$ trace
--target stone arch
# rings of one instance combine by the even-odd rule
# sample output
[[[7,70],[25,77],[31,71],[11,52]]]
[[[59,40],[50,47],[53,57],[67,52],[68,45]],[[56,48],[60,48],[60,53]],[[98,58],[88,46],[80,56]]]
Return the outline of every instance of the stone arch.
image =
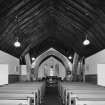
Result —
[[[66,72],[69,71],[73,70],[72,69],[72,64],[68,59],[67,57],[66,57],[58,51],[53,48],[51,48],[49,49],[36,58],[36,59],[32,64],[32,68],[34,68],[35,74],[36,79],[37,78],[39,66],[40,64],[43,60],[44,59],[49,56],[51,56],[51,55],[56,57],[62,61],[65,67]]]

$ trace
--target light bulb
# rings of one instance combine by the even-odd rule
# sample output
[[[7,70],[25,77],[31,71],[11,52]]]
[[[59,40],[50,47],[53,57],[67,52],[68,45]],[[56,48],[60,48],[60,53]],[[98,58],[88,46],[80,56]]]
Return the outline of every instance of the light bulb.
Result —
[[[20,47],[21,45],[19,41],[16,41],[14,44],[15,47]]]
[[[35,57],[32,57],[32,61],[36,60],[35,59]]]
[[[71,60],[72,58],[72,56],[67,57]]]
[[[89,45],[90,43],[91,42],[87,39],[83,41],[83,45]]]

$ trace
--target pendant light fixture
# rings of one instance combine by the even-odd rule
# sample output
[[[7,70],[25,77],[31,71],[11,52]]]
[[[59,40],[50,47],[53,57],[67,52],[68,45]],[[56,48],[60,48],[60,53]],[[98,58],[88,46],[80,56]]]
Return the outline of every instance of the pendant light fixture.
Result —
[[[16,47],[20,47],[21,45],[21,44],[18,40],[18,36],[17,39],[14,43],[15,48]]]
[[[90,42],[87,38],[87,36],[86,34],[86,38],[83,42],[83,45],[86,46],[90,44]]]
[[[20,47],[21,45],[20,41],[19,43],[18,31],[19,31],[18,20],[17,15],[16,18],[16,41],[14,43],[15,48],[16,47]]]
[[[70,61],[72,58],[72,56],[67,57],[69,58]]]
[[[32,57],[32,61],[35,61],[35,57]]]

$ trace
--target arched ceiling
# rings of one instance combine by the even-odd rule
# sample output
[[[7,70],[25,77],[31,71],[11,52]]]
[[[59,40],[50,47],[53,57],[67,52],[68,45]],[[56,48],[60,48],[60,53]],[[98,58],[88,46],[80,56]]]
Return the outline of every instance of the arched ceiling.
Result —
[[[71,53],[76,52],[80,54],[80,56],[84,56],[86,57],[91,55],[105,48],[105,1],[103,0],[0,0],[0,49],[17,57],[24,56],[25,53],[29,52],[33,55],[37,56],[45,50],[51,47],[55,47],[54,48],[59,50],[63,53],[68,56]],[[17,35],[22,45],[20,48],[15,48],[13,45],[14,41],[15,42]],[[85,38],[86,34],[91,42],[91,44],[87,46],[83,46],[82,43]],[[19,26],[17,30],[16,23],[16,15],[18,18],[18,22]]]

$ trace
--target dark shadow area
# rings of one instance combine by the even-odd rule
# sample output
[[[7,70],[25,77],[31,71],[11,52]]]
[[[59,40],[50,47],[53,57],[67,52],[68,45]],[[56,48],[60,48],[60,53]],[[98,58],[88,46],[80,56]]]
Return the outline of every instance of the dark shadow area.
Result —
[[[45,96],[43,103],[43,105],[61,105],[61,103],[58,91],[58,87],[57,86],[55,87],[46,87]]]

